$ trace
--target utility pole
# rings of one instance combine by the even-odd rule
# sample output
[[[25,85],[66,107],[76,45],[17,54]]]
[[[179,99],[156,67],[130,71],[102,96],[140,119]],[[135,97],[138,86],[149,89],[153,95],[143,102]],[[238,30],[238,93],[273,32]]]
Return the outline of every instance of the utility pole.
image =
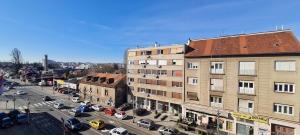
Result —
[[[16,98],[15,97],[16,93],[15,92],[13,97],[14,107],[14,111],[15,109],[15,104]]]
[[[134,97],[133,95],[131,101],[132,99],[133,110],[132,108],[133,112],[133,120],[132,118],[134,124],[135,120],[134,122],[135,116],[134,115],[135,111],[134,113],[135,107]]]
[[[220,112],[218,108],[217,113],[217,135],[219,135],[219,122]]]
[[[7,109],[7,105],[9,101],[7,99],[6,101],[6,111]]]

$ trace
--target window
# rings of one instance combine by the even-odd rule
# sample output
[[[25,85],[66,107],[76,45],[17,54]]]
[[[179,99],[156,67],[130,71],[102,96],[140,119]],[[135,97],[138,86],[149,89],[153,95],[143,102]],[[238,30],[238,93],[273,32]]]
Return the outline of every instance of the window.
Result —
[[[273,108],[273,112],[281,114],[292,115],[293,115],[294,109],[294,107],[290,105],[278,104],[274,104]]]
[[[128,64],[130,65],[134,65],[134,60],[128,60]]]
[[[166,86],[167,84],[167,82],[163,80],[157,80],[157,85]]]
[[[294,61],[275,61],[275,70],[278,71],[296,71],[296,62]]]
[[[233,127],[233,122],[230,121],[226,121],[226,130],[228,131],[232,131]]]
[[[108,91],[109,90],[105,89],[105,96],[108,96]]]
[[[198,83],[198,78],[194,77],[188,77],[188,84],[193,85],[197,85]]]
[[[242,75],[255,75],[255,62],[239,62],[239,74]]]
[[[134,78],[128,77],[128,82],[134,82]]]
[[[147,60],[147,63],[150,65],[157,65],[157,60]]]
[[[187,64],[187,68],[190,69],[198,69],[199,64],[198,63],[188,62]]]
[[[249,113],[253,113],[254,103],[253,101],[249,100],[239,99],[238,102],[239,112]]]
[[[172,98],[181,99],[182,99],[182,94],[181,93],[173,92],[172,93]]]
[[[274,90],[275,92],[290,93],[294,93],[295,91],[295,84],[291,83],[274,83]]]
[[[172,76],[178,77],[182,77],[183,75],[182,74],[182,70],[173,70],[172,72]]]
[[[166,96],[166,91],[157,90],[157,95],[162,96]]]
[[[141,65],[146,64],[146,60],[139,60],[139,64]]]
[[[172,87],[182,87],[182,82],[180,82],[172,81]]]
[[[128,56],[136,56],[136,52],[134,51],[129,51],[128,54]]]
[[[97,94],[99,94],[99,90],[97,88],[96,92],[97,90]]]
[[[211,62],[211,73],[216,74],[223,74],[224,72],[224,62]]]
[[[152,52],[147,50],[146,51],[142,51],[141,54],[142,55],[151,55]]]
[[[222,103],[222,97],[212,96],[210,98],[210,103],[211,107],[215,107],[222,108],[223,104]]]
[[[187,98],[190,100],[198,101],[198,99],[199,101],[198,96],[196,92],[187,92]]]
[[[158,70],[157,73],[157,75],[167,75],[167,70]]]
[[[223,90],[223,79],[211,79],[210,82],[210,90],[224,91]]]
[[[172,60],[172,65],[183,65],[183,60]]]
[[[157,52],[158,55],[163,54],[163,50],[162,49],[158,49]]]
[[[167,65],[167,60],[158,60],[158,65]]]
[[[134,69],[128,69],[127,73],[131,74],[134,73]]]
[[[239,81],[239,93],[242,94],[255,94],[254,83],[253,81]]]

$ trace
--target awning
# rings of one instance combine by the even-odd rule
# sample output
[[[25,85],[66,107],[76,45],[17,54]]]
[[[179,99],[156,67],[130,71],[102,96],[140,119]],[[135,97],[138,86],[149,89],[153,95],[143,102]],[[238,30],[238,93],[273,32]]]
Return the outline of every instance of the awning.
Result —
[[[184,106],[183,107],[187,109],[188,110],[197,112],[201,113],[210,114],[208,115],[213,115],[217,116],[218,110],[217,108],[213,108],[205,106],[192,104],[186,103],[182,105]],[[225,118],[229,118],[229,112],[221,109],[219,109],[220,116]]]

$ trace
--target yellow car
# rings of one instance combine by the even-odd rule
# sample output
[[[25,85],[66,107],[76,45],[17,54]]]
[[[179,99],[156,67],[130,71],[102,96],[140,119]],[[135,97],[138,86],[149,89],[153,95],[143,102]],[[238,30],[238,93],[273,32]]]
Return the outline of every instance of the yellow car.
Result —
[[[104,121],[100,120],[91,120],[89,123],[89,124],[92,128],[99,129],[103,128],[105,126]]]

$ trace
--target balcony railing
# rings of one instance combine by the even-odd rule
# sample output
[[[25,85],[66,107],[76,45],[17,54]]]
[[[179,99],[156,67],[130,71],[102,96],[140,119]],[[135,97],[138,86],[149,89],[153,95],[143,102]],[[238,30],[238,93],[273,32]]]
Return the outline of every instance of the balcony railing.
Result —
[[[253,108],[239,107],[239,112],[249,113],[253,113]]]
[[[240,93],[238,94],[247,94],[254,95],[255,94],[255,90],[252,88],[246,88],[240,87],[238,92]]]
[[[222,108],[223,108],[223,104],[221,103],[210,102],[211,107]]]

